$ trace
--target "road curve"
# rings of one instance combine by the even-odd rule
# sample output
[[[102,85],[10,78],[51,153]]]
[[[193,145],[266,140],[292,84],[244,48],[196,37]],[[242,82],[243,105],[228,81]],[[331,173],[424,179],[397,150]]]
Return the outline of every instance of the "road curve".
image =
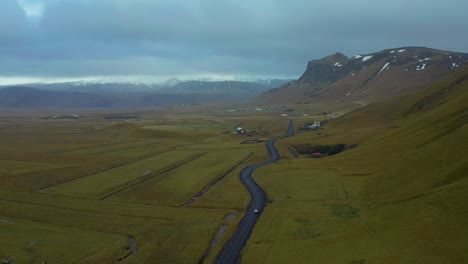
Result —
[[[260,163],[247,167],[240,172],[240,179],[249,191],[251,196],[251,200],[245,215],[239,224],[234,234],[221,251],[214,263],[223,264],[232,264],[237,263],[241,251],[245,246],[258,219],[266,206],[266,195],[260,186],[253,180],[252,175],[254,170],[265,165],[278,161],[280,158],[279,154],[274,145],[275,141],[282,138],[288,137],[294,134],[293,120],[289,120],[288,130],[285,136],[271,139],[267,141],[267,147],[270,157],[270,159]],[[253,209],[258,209],[259,213],[255,214]]]

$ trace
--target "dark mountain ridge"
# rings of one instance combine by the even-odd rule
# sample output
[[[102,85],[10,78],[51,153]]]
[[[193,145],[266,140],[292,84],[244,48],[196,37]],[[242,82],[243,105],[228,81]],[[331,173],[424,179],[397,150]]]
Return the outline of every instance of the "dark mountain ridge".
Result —
[[[10,86],[0,89],[0,107],[7,108],[90,108],[102,107],[125,108],[142,108],[165,107],[173,105],[184,104],[221,103],[246,100],[254,97],[266,90],[284,84],[285,81],[277,80],[268,80],[263,83],[257,82],[223,81],[214,82],[210,81],[176,81],[172,80],[163,88],[152,85],[125,83],[67,83],[45,84],[32,84],[36,87],[22,86]]]
[[[262,94],[257,98],[258,102],[270,104],[299,103],[304,103],[322,101],[357,101],[365,103],[389,98],[420,89],[448,75],[464,64],[468,64],[468,54],[420,47],[401,47],[403,48],[388,49],[373,53],[358,55],[349,58],[340,53],[333,54],[322,59],[310,61],[304,73],[298,80],[290,82],[277,89],[273,89]]]
[[[288,81],[279,79],[259,80],[253,82],[241,81],[181,81],[172,79],[160,84],[126,83],[106,83],[78,82],[43,84],[38,84],[7,86],[0,90],[0,107],[11,108],[54,108],[77,107],[90,108],[99,107],[132,108],[166,107],[171,105],[184,104],[220,103],[240,101],[250,99],[269,89],[280,86]]]
[[[99,107],[106,107],[111,106],[112,102],[108,99],[99,95],[80,92],[49,91],[47,91],[29,87],[19,86],[9,87],[0,90],[0,107],[11,108],[56,108],[71,107],[76,108]]]

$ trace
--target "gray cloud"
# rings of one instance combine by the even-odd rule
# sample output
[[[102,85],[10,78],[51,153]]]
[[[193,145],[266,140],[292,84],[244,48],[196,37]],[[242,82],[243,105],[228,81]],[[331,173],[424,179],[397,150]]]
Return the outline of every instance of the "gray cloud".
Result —
[[[26,41],[29,36],[33,33],[31,28],[26,18],[25,13],[15,0],[5,0],[0,3],[0,47],[7,47],[11,45],[15,45],[20,43]]]
[[[1,0],[0,5],[0,63],[0,76],[71,77],[141,75],[156,76],[239,75],[297,76],[301,74],[308,60],[325,56],[333,52],[340,51],[350,55],[399,46],[426,46],[450,50],[468,51],[468,17],[464,13],[468,8],[468,2],[453,0],[423,0],[385,2],[369,0],[320,0],[316,1],[300,0],[283,1],[265,0],[203,0],[98,0]],[[42,10],[42,15],[38,16],[38,10]]]

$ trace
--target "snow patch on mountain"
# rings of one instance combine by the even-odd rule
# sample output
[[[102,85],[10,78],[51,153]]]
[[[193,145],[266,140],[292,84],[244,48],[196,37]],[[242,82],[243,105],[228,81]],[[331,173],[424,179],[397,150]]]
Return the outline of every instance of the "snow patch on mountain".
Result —
[[[417,71],[421,71],[425,69],[426,67],[426,63],[421,64],[423,65],[417,65],[416,68]]]
[[[369,55],[364,57],[363,57],[362,61],[365,62],[369,60],[373,57],[373,55]]]
[[[383,71],[389,68],[390,64],[390,62],[387,62],[378,73],[379,74]]]

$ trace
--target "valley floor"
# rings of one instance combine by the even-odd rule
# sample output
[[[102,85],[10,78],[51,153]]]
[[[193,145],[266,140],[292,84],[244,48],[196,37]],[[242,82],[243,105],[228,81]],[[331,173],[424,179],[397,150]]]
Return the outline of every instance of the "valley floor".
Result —
[[[36,263],[47,260],[51,263],[197,263],[202,260],[210,264],[235,230],[249,202],[249,195],[237,176],[244,167],[269,159],[264,143],[240,144],[243,140],[256,138],[264,140],[284,134],[291,118],[298,128],[315,121],[331,118],[320,130],[300,130],[292,137],[280,140],[275,143],[283,159],[254,171],[254,178],[266,192],[270,200],[242,254],[243,263],[467,263],[468,257],[464,245],[468,245],[468,180],[467,176],[468,136],[465,81],[434,87],[422,93],[367,106],[335,119],[325,115],[314,115],[279,118],[282,112],[248,113],[230,113],[216,108],[208,109],[196,108],[163,111],[128,113],[122,116],[139,116],[133,119],[106,119],[108,113],[83,112],[78,119],[42,119],[53,113],[37,112],[0,112],[0,258],[11,259],[17,263]],[[319,159],[295,157],[287,147],[296,144],[341,144],[355,146],[337,155]],[[251,135],[234,135],[230,132],[239,127],[245,128]],[[312,111],[318,113],[325,110],[322,105]],[[297,107],[297,114],[306,111]]]
[[[226,116],[223,112],[207,117],[182,113],[142,112],[140,118],[130,120],[106,119],[106,113],[84,111],[79,119],[43,119],[51,114],[46,112],[19,112],[5,111],[0,116],[0,228],[0,259],[12,259],[16,263],[36,263],[43,261],[58,263],[197,263],[207,251],[206,261],[211,261],[234,230],[250,197],[237,178],[241,168],[269,157],[263,144],[239,144],[250,136],[232,135],[231,131],[240,126],[254,132],[251,137],[268,138],[285,132],[288,121],[275,116],[253,117]],[[210,246],[219,229],[227,224],[226,231]],[[197,195],[207,188],[207,192]]]

